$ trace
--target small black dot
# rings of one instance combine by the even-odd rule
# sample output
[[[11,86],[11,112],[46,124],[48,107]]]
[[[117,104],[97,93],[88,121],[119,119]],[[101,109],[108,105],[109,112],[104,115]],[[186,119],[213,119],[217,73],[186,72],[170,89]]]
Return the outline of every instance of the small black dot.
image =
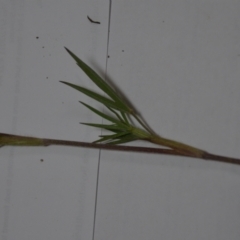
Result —
[[[42,162],[45,160],[41,159],[39,160]]]
[[[36,36],[36,39],[39,39],[39,36]]]

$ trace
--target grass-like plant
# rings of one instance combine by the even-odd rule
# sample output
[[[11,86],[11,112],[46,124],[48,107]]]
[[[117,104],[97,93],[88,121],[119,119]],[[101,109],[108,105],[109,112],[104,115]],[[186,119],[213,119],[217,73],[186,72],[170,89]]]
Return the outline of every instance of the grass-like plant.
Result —
[[[109,113],[102,112],[85,103],[79,102],[96,114],[109,122],[109,124],[89,123],[81,123],[89,126],[103,129],[112,133],[105,135],[99,135],[100,138],[92,143],[54,139],[38,138],[15,135],[10,134],[0,133],[0,146],[40,146],[59,145],[96,148],[103,149],[127,151],[132,151],[163,154],[183,156],[229,163],[240,165],[240,159],[225,157],[209,153],[203,150],[172,140],[164,138],[158,135],[153,131],[149,127],[139,115],[132,105],[113,87],[105,81],[92,69],[71,51],[65,47],[65,49],[76,62],[77,64],[85,73],[106,95],[101,95],[89,89],[64,81],[59,81],[62,83],[73,88],[103,104],[109,111]],[[138,140],[144,140],[161,146],[165,148],[136,147],[123,145],[121,144]]]

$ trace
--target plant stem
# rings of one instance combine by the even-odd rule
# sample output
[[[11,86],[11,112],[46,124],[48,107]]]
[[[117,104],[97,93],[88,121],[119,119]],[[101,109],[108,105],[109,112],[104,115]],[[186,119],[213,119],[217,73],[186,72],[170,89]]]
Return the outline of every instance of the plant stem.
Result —
[[[196,158],[204,160],[208,160],[227,163],[240,165],[240,159],[221,156],[209,153],[189,146],[184,144],[181,145],[189,148],[194,150],[193,152],[189,151],[181,151],[178,149],[169,149],[159,148],[145,147],[125,146],[106,144],[89,143],[87,142],[73,141],[54,139],[43,138],[27,137],[23,136],[0,133],[0,146],[41,146],[60,145],[78,147],[101,149],[121,151],[139,152],[146,153],[150,153],[170,155],[189,157]],[[197,154],[196,156],[196,150],[200,151],[201,155]],[[179,144],[179,143],[171,140],[167,140],[171,142]]]
[[[203,154],[204,156],[205,151],[199,149],[176,141],[164,138],[161,137],[156,135],[152,135],[149,141],[156,144],[167,147],[171,148],[184,155],[187,155],[198,158],[202,158]]]

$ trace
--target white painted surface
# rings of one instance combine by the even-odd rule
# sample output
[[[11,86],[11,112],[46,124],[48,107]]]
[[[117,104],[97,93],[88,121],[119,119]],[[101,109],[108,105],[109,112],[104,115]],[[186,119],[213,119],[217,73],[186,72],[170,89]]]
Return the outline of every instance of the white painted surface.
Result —
[[[109,9],[107,1],[79,1],[75,0],[61,1],[38,0],[24,1],[16,1],[0,0],[1,19],[0,66],[1,71],[0,86],[0,92],[1,132],[35,136],[88,141],[95,139],[100,131],[93,131],[78,123],[83,120],[98,121],[100,120],[77,102],[80,100],[94,102],[58,82],[62,80],[74,82],[93,88],[94,87],[63,48],[65,46],[78,54],[90,64],[94,64],[104,70],[106,59]],[[1,149],[0,162],[0,240],[25,239],[52,239],[92,239],[93,229],[97,173],[99,150],[54,147],[42,148],[13,148],[7,147]],[[100,25],[94,25],[88,21],[87,15],[102,22]]]
[[[5,148],[0,149],[0,229],[1,239],[155,239],[189,239],[238,240],[240,220],[240,168],[236,166],[176,157],[101,151],[99,179],[97,179],[99,151],[95,150],[64,147],[32,148]],[[109,47],[107,70],[108,76],[126,95],[156,131],[164,136],[185,142],[214,153],[239,157],[240,133],[239,129],[240,113],[238,104],[240,99],[240,22],[238,1],[202,1],[171,0],[165,1],[124,0],[112,2]],[[66,46],[99,72],[105,72],[106,65],[109,7],[109,1],[53,1],[14,1],[0,0],[0,107],[1,117],[0,132],[46,137],[86,141],[95,140],[100,131],[79,124],[79,122],[99,122],[103,121],[78,104],[78,100],[85,101],[98,108],[94,101],[59,83],[59,80],[71,81],[93,89],[97,89],[77,67],[62,47]],[[87,19],[87,15],[102,23],[99,25],[91,24]],[[95,198],[97,202],[95,229],[94,224]],[[97,180],[98,190],[96,195]]]
[[[125,0],[121,1],[113,1],[112,7],[109,52],[108,74],[138,108],[152,128],[164,136],[182,141],[215,153],[239,157],[240,135],[239,127],[240,119],[240,80],[240,32],[239,1],[143,1]],[[209,163],[193,159],[140,154],[118,153],[102,151],[101,158],[96,221],[95,239],[135,240],[140,239],[199,240],[206,239],[223,240],[227,239],[236,240],[240,238],[240,212],[240,167],[225,164]]]

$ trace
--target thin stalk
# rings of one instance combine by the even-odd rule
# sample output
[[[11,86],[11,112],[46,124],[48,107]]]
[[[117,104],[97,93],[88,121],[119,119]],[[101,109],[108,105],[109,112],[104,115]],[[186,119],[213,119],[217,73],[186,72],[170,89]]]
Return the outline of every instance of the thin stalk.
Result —
[[[150,139],[149,140],[150,142],[163,146],[171,148],[183,154],[193,156],[198,158],[202,158],[203,154],[204,156],[205,151],[180,142],[164,138],[160,137],[156,135],[151,135]]]
[[[199,150],[203,152],[201,156],[197,156],[190,151],[188,152],[181,152],[175,149],[166,149],[160,148],[144,147],[126,146],[106,144],[88,143],[89,142],[72,141],[55,139],[43,138],[28,137],[24,136],[0,133],[0,146],[41,146],[60,145],[76,147],[93,148],[98,149],[102,149],[119,151],[138,152],[147,153],[160,154],[180,156],[196,158],[204,160],[208,160],[227,163],[233,164],[240,165],[240,159],[227,157],[222,156],[209,153],[205,151]]]

